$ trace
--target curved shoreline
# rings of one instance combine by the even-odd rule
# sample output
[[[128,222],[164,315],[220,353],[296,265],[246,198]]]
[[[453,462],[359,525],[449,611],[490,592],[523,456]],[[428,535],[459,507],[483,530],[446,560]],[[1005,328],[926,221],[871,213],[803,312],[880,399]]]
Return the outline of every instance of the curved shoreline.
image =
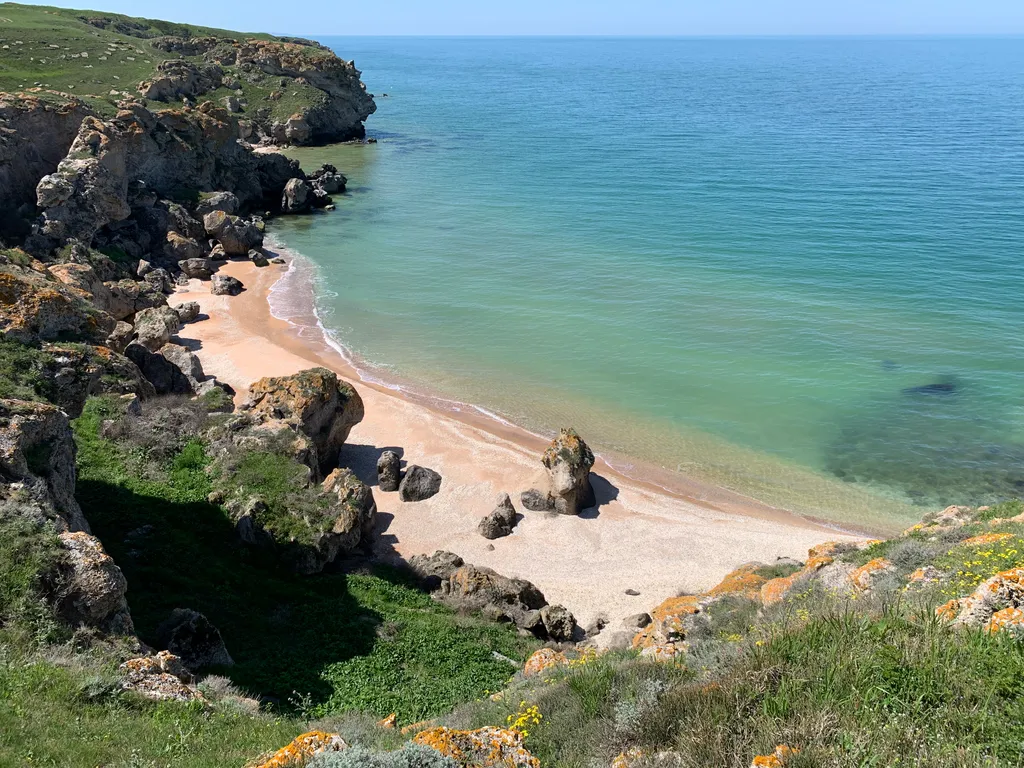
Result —
[[[317,366],[328,367],[358,386],[367,415],[353,430],[340,458],[371,486],[376,486],[376,459],[384,448],[400,449],[404,460],[437,469],[444,478],[440,494],[426,501],[403,505],[395,494],[373,491],[379,512],[376,554],[387,560],[446,548],[477,564],[534,582],[551,601],[566,605],[584,625],[602,614],[613,624],[677,594],[708,589],[739,564],[753,560],[771,562],[780,556],[804,559],[808,548],[824,540],[854,538],[830,526],[748,500],[740,495],[702,485],[668,488],[626,476],[601,458],[594,467],[600,507],[577,518],[526,512],[512,536],[490,542],[475,531],[480,518],[490,512],[499,493],[508,492],[518,505],[518,492],[535,485],[544,474],[539,458],[547,439],[468,409],[453,411],[426,397],[362,379],[356,368],[328,343],[317,326],[310,292],[308,305],[296,301],[287,320],[273,316],[268,296],[288,269],[278,266],[258,268],[248,262],[227,262],[219,271],[241,279],[247,290],[235,297],[211,295],[208,283],[192,280],[187,290],[173,295],[172,302],[196,300],[207,317],[183,328],[179,337],[199,355],[206,373],[234,386],[242,398],[252,381]]]

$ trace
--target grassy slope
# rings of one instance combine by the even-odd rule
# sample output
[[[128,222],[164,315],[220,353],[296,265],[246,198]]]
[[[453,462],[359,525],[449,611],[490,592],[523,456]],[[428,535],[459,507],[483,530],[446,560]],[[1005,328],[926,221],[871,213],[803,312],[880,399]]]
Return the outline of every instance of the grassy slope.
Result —
[[[277,39],[270,35],[241,33],[154,20],[136,19],[107,13],[5,3],[0,5],[0,91],[19,91],[36,86],[72,94],[84,100],[101,114],[112,115],[116,108],[116,102],[128,95],[137,97],[136,87],[140,81],[151,78],[160,62],[179,57],[154,48],[147,38],[136,35],[214,36],[232,40],[257,39]],[[290,82],[287,88],[281,88],[280,79],[262,75],[256,83],[240,78],[242,90],[238,92],[222,88],[200,98],[217,101],[230,93],[248,101],[250,110],[262,106],[270,107],[273,119],[286,118],[302,107],[320,100],[322,94],[313,87]],[[113,28],[101,29],[86,23],[85,19],[97,17],[128,21],[144,28],[130,35],[120,33]],[[268,96],[274,89],[283,91],[281,100],[271,101]],[[225,67],[225,77],[235,74],[236,67]],[[154,109],[176,105],[149,102]],[[197,63],[202,63],[201,57],[191,57]]]

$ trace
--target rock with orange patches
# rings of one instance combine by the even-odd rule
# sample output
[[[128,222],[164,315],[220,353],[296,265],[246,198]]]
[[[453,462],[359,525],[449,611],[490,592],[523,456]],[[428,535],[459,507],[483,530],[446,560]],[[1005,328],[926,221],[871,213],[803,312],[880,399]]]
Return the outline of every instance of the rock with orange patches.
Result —
[[[348,745],[340,735],[315,730],[303,734],[297,737],[290,743],[268,757],[251,764],[246,768],[300,768],[313,756],[327,752],[337,752],[348,748]]]
[[[115,321],[111,316],[95,308],[90,301],[91,297],[88,293],[53,279],[49,280],[32,270],[7,265],[0,273],[0,335],[28,344],[43,340],[53,340],[63,336],[82,338],[102,343],[114,329]]]
[[[620,753],[613,761],[610,768],[635,768],[646,756],[643,750],[635,747]]]
[[[712,596],[737,595],[753,598],[758,596],[761,587],[767,580],[756,572],[765,565],[761,563],[748,563],[735,569],[725,576],[719,584],[709,590],[707,594]]]
[[[686,619],[700,612],[702,600],[708,599],[701,595],[685,595],[665,600],[651,612],[651,623],[642,629],[635,636],[632,643],[634,648],[646,648],[685,639],[685,625]]]
[[[397,713],[393,712],[378,722],[378,726],[385,729],[394,729],[397,724]]]
[[[640,653],[640,657],[651,661],[668,663],[675,662],[686,654],[688,648],[688,644],[679,640],[678,642],[667,642],[650,645],[643,648]]]
[[[909,584],[924,584],[935,583],[941,580],[943,575],[941,571],[934,566],[929,565],[918,568],[909,575],[908,580]]]
[[[959,599],[952,599],[939,606],[935,610],[935,614],[938,619],[945,621],[952,621],[956,619],[962,608],[962,601]]]
[[[961,543],[968,546],[978,546],[991,544],[1014,538],[1015,534],[1004,532],[999,533],[987,533],[968,538]]]
[[[982,626],[989,622],[996,614],[1005,610],[1024,607],[1024,568],[1017,568],[1001,572],[979,585],[971,595],[961,601],[961,609],[956,619],[956,623],[970,626]]]
[[[525,748],[522,735],[515,730],[487,727],[472,731],[457,730],[444,727],[438,727],[418,733],[414,738],[413,742],[433,749],[467,768],[540,768],[540,761]]]
[[[528,677],[537,676],[545,671],[561,665],[567,665],[569,660],[565,654],[554,650],[550,648],[541,648],[532,654],[527,660],[523,669],[523,676]]]
[[[795,586],[808,578],[813,574],[835,561],[831,556],[819,555],[810,557],[802,569],[788,576],[771,579],[762,585],[759,596],[765,605],[771,605],[781,601]]]
[[[991,633],[1000,632],[1008,632],[1019,637],[1024,635],[1024,610],[1016,607],[1011,607],[996,611],[988,621],[984,624],[983,629],[987,632]]]
[[[880,557],[872,560],[851,572],[848,580],[855,590],[863,593],[870,592],[879,576],[894,571],[894,567],[891,562],[884,558]]]
[[[122,676],[122,690],[133,692],[145,698],[158,701],[202,701],[204,696],[191,684],[192,676],[178,657],[164,650],[154,656],[129,659],[118,668]]]
[[[847,550],[848,546],[842,542],[828,541],[811,547],[808,551],[809,558],[815,558],[824,557],[833,558]]]
[[[792,758],[800,752],[799,748],[794,748],[787,745],[778,745],[771,754],[755,756],[751,764],[751,768],[784,768],[791,762]]]

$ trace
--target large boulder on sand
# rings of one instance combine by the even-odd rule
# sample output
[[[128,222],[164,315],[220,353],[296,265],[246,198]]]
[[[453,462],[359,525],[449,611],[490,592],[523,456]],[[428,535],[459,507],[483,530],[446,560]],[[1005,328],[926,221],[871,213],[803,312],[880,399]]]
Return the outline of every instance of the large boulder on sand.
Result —
[[[178,656],[188,669],[194,672],[212,666],[230,666],[234,663],[225,645],[220,632],[203,614],[189,609],[175,609],[168,618],[157,629],[157,639],[170,653]]]
[[[239,294],[243,291],[244,287],[241,281],[231,276],[218,274],[212,276],[211,293],[215,295],[222,295],[235,296]]]
[[[595,460],[591,450],[575,430],[570,428],[561,430],[542,456],[542,462],[547,471],[548,487],[542,490],[532,489],[524,493],[521,498],[523,505],[529,509],[539,511],[551,510],[564,515],[577,515],[583,510],[595,505],[596,501],[590,481],[590,472]]]
[[[516,524],[516,511],[508,494],[501,494],[495,509],[481,520],[478,526],[478,531],[483,537],[491,540],[510,535]]]
[[[400,482],[398,490],[400,498],[403,502],[413,502],[425,500],[437,494],[441,486],[442,478],[440,474],[433,470],[416,465],[412,465],[407,468],[405,475]]]
[[[86,625],[108,633],[125,635],[132,634],[134,630],[126,599],[127,582],[121,571],[104,549],[98,539],[82,531],[64,532],[59,535],[60,541],[67,553],[66,563],[69,571],[57,608],[61,617],[73,626]]]
[[[203,280],[209,279],[216,268],[212,260],[207,258],[196,257],[194,258],[188,258],[178,261],[178,266],[187,277]]]
[[[389,450],[384,450],[377,462],[378,486],[381,491],[390,492],[398,491],[401,479],[401,467],[400,458],[396,452]]]
[[[304,459],[317,476],[322,477],[336,467],[340,450],[353,426],[361,421],[364,414],[363,403],[356,390],[349,384],[339,380],[336,374],[324,368],[315,368],[284,377],[268,377],[253,383],[243,407],[258,423],[272,422],[288,427],[308,439],[310,449]]]
[[[263,234],[256,225],[250,221],[217,210],[205,215],[203,221],[207,234],[219,242],[228,256],[245,256],[250,249],[262,246],[263,242]]]
[[[53,405],[15,400],[0,400],[0,473],[4,481],[0,486],[0,499],[39,504],[62,530],[89,532],[89,526],[75,498],[76,469],[75,464],[76,448],[67,416]]]

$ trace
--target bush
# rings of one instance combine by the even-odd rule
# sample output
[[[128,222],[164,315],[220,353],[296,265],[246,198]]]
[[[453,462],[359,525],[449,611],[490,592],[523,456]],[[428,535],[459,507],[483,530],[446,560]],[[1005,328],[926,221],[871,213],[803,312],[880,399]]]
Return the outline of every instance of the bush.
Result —
[[[307,764],[307,768],[459,768],[459,763],[428,747],[414,744],[407,744],[397,751],[391,752],[375,752],[356,746],[340,752],[324,753],[315,757]]]
[[[54,589],[63,557],[63,550],[53,528],[47,523],[31,519],[14,502],[0,502],[0,627],[16,627],[36,634],[53,632],[56,628],[49,596]]]

